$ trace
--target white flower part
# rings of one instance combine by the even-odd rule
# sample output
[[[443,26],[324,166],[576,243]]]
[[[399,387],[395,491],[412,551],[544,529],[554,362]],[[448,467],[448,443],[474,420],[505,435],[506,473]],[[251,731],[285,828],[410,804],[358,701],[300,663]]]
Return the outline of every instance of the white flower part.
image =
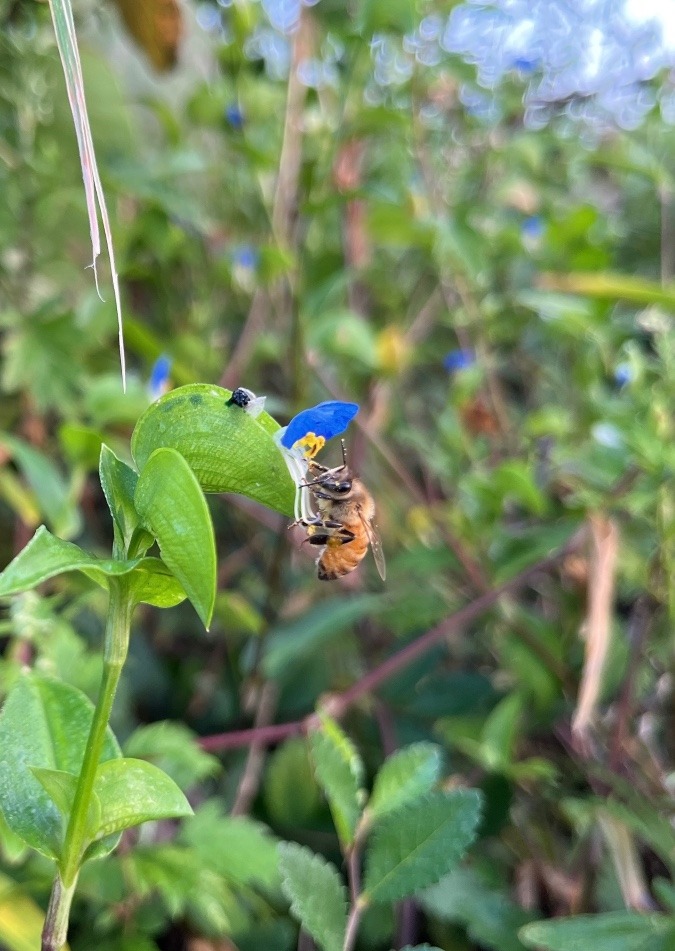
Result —
[[[276,432],[273,437],[280,450],[296,488],[294,504],[294,518],[296,522],[310,523],[318,520],[318,515],[313,511],[311,503],[311,493],[306,483],[308,475],[308,461],[303,452],[302,447],[297,445],[290,449],[282,445],[281,440],[286,430],[285,426]]]

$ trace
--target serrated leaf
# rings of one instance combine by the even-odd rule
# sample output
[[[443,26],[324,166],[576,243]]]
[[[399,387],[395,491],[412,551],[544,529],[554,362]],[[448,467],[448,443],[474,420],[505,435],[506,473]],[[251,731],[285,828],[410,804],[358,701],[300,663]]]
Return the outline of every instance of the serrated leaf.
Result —
[[[7,698],[0,716],[0,804],[8,826],[30,846],[50,858],[58,858],[61,849],[63,829],[62,817],[54,802],[30,770],[33,766],[79,775],[93,713],[93,706],[86,696],[72,686],[34,672],[29,672],[20,676]],[[112,732],[107,729],[100,761],[112,760],[121,754]]]
[[[7,951],[34,951],[41,946],[41,934],[44,922],[44,911],[25,893],[20,885],[4,875],[0,874],[0,946]],[[69,951],[66,943],[60,951]]]
[[[265,826],[246,817],[222,816],[218,802],[210,801],[197,809],[194,816],[181,832],[181,841],[195,849],[204,864],[233,883],[243,886],[256,884],[277,889],[279,882],[276,840]]]
[[[229,404],[231,391],[213,385],[191,384],[171,391],[152,404],[139,420],[133,433],[131,445],[133,457],[141,473],[152,454],[158,447],[169,447],[178,451],[187,461],[205,492],[234,492],[248,496],[286,515],[292,516],[295,488],[282,456],[271,435],[280,428],[274,419],[264,412],[255,418],[239,407]]]
[[[185,459],[174,449],[162,448],[155,451],[145,465],[139,478],[135,494],[135,506],[145,526],[157,538],[163,560],[179,581],[203,623],[208,628],[214,607],[216,586],[216,558],[214,534],[209,509],[197,479]]]
[[[361,814],[364,795],[362,788],[363,782],[363,765],[359,755],[351,741],[335,722],[324,716],[320,729],[310,735],[310,744],[316,777],[327,798],[340,841],[344,844],[351,844]]]
[[[442,764],[442,753],[439,747],[430,743],[418,742],[396,752],[387,759],[376,776],[371,797],[367,808],[373,817],[379,817],[415,799],[431,790],[439,778]]]
[[[519,937],[526,946],[547,951],[644,951],[668,951],[675,946],[675,923],[671,917],[663,915],[646,915],[625,911],[594,915],[583,915],[570,918],[536,922],[527,925],[520,930]]]
[[[125,755],[150,761],[169,775],[180,788],[188,788],[221,771],[222,767],[218,758],[201,749],[197,742],[197,735],[181,722],[160,721],[137,728],[124,744]]]
[[[100,818],[96,837],[108,836],[146,821],[168,818],[179,818],[191,815],[192,810],[185,796],[171,778],[155,766],[144,761],[130,758],[119,758],[100,765],[97,771],[94,789],[100,803]]]
[[[375,826],[372,843],[366,855],[366,870],[364,882],[364,896],[375,902],[395,901],[419,891],[439,881],[460,859],[475,837],[480,815],[481,798],[477,790],[457,790],[449,793],[431,793],[396,811],[388,814]]]
[[[282,878],[282,888],[291,904],[291,911],[300,922],[303,928],[319,945],[324,951],[342,951],[347,919],[347,891],[337,870],[333,865],[308,849],[294,843],[279,843],[279,865]]]

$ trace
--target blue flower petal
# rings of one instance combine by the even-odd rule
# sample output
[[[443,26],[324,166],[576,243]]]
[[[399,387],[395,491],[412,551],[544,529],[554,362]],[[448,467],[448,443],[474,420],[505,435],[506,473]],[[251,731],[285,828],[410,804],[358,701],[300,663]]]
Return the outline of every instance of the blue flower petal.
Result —
[[[151,372],[148,387],[151,396],[155,399],[162,395],[166,390],[169,380],[169,376],[172,364],[172,359],[163,353],[154,363]]]
[[[614,379],[617,385],[621,388],[632,382],[634,375],[632,366],[628,363],[621,363],[615,368],[614,375]]]
[[[447,353],[443,360],[443,366],[451,373],[466,369],[472,366],[475,361],[475,356],[471,351],[461,350],[454,350]]]
[[[310,432],[323,437],[327,440],[344,432],[351,421],[359,410],[358,404],[339,401],[325,401],[316,406],[302,411],[293,418],[288,425],[281,439],[281,445],[290,450],[298,440],[302,439]]]

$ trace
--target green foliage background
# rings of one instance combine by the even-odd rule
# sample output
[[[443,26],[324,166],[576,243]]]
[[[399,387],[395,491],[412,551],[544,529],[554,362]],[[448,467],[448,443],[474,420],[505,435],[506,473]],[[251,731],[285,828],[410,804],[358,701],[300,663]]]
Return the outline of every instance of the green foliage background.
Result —
[[[229,40],[208,38],[184,12],[187,37],[177,70],[154,75],[112,9],[77,8],[92,131],[113,221],[131,372],[127,395],[121,394],[111,291],[96,295],[75,139],[47,9],[28,2],[0,5],[0,565],[7,565],[40,525],[107,558],[113,533],[96,473],[102,440],[130,462],[130,431],[150,400],[146,384],[156,357],[170,354],[173,384],[212,382],[268,394],[267,410],[283,423],[301,408],[330,397],[357,400],[362,409],[350,438],[350,460],[375,495],[389,573],[384,592],[369,560],[343,584],[321,584],[306,548],[276,513],[234,497],[212,499],[220,577],[213,624],[206,634],[189,605],[139,611],[112,724],[126,754],[162,766],[188,795],[197,816],[180,824],[157,822],[125,834],[120,851],[85,867],[74,909],[71,946],[149,951],[229,938],[240,950],[296,948],[298,932],[282,887],[275,839],[294,840],[340,868],[339,844],[359,815],[344,816],[305,740],[291,736],[262,756],[252,796],[241,793],[248,750],[206,753],[196,741],[262,722],[293,722],[456,610],[558,548],[593,518],[618,527],[619,545],[608,654],[593,728],[582,744],[570,732],[584,664],[583,626],[593,567],[584,548],[411,665],[350,712],[343,725],[364,760],[367,789],[388,753],[417,741],[443,747],[443,784],[480,786],[485,804],[479,839],[468,859],[397,918],[387,902],[365,912],[357,946],[366,950],[430,941],[445,951],[596,948],[602,951],[672,947],[674,835],[672,829],[672,623],[674,616],[675,507],[673,503],[675,362],[672,199],[674,132],[653,113],[637,131],[606,134],[592,150],[554,123],[542,131],[524,128],[517,76],[498,91],[505,118],[491,126],[463,109],[457,91],[471,68],[449,57],[370,101],[372,33],[398,40],[421,12],[448,11],[444,3],[323,3],[303,10],[302,55],[324,56],[338,42],[343,50],[336,86],[313,90],[272,76],[243,50],[263,15],[259,4],[243,0],[223,11]],[[70,575],[6,605],[0,685],[4,694],[29,664],[95,696],[106,602],[101,590]],[[0,825],[0,944],[20,949],[48,896],[52,868]],[[455,350],[476,356],[470,366],[449,373],[442,357]],[[300,848],[286,846],[286,869],[303,861]]]

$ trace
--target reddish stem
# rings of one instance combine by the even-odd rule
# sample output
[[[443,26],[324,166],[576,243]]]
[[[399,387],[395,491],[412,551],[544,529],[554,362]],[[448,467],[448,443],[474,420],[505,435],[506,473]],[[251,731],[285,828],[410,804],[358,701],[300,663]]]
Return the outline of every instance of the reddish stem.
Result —
[[[505,594],[512,593],[523,586],[534,576],[555,566],[558,562],[580,546],[583,540],[583,530],[578,533],[561,549],[536,563],[500,586],[490,590],[447,618],[422,636],[391,656],[344,691],[329,698],[322,706],[322,710],[336,719],[340,720],[363,694],[371,693],[445,638],[470,624],[491,607]],[[312,714],[298,721],[224,733],[201,738],[200,743],[203,748],[212,752],[244,747],[254,742],[260,745],[273,744],[294,735],[303,734],[316,727],[319,721],[316,714]]]

